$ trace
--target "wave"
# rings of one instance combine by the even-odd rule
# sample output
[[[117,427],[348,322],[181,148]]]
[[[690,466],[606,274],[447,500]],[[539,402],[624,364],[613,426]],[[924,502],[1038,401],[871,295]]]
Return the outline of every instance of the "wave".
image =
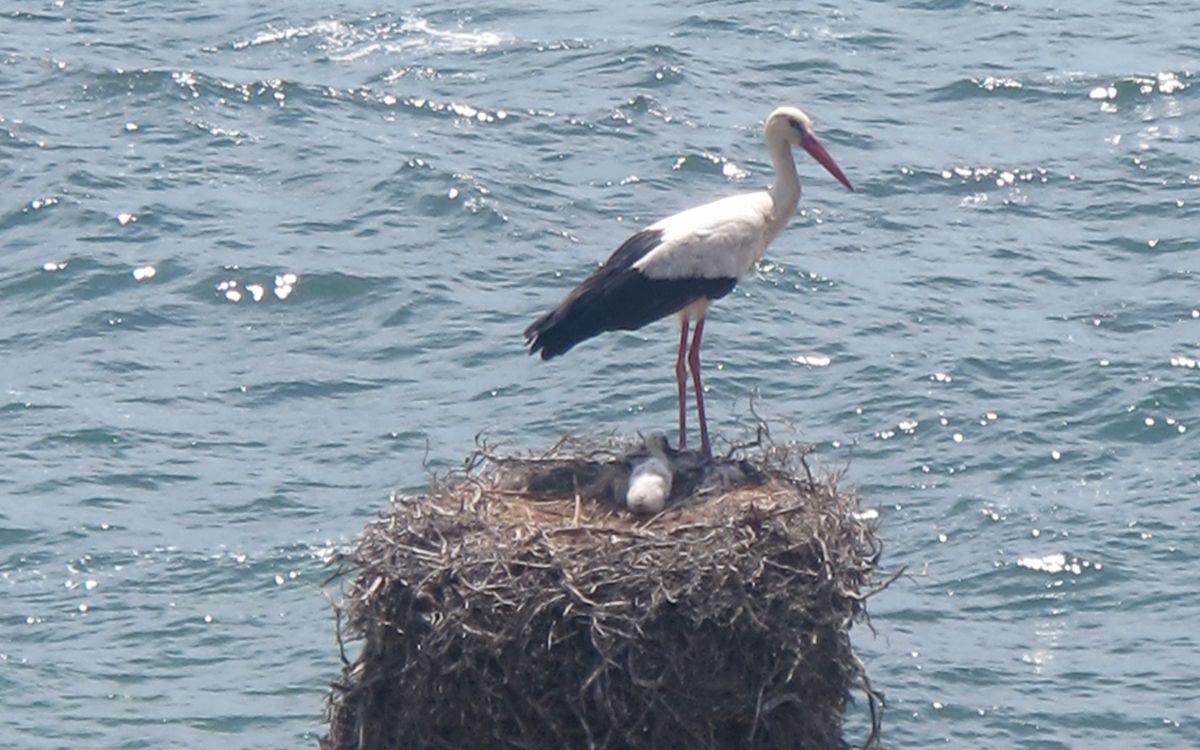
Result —
[[[427,17],[409,15],[394,21],[380,21],[371,17],[359,22],[325,19],[310,23],[279,28],[270,26],[251,37],[234,42],[232,48],[241,51],[270,45],[287,44],[300,40],[315,39],[318,47],[331,60],[342,63],[353,62],[379,54],[393,54],[418,50],[455,53],[481,53],[504,45],[512,41],[512,37],[495,31],[435,27]]]

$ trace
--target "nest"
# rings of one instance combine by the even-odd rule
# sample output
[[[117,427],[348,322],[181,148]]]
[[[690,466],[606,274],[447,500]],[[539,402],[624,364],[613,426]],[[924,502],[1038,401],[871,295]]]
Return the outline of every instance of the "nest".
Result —
[[[339,637],[361,641],[361,650],[331,687],[324,750],[437,748],[744,749],[845,747],[841,728],[851,690],[861,688],[872,718],[864,747],[878,743],[882,703],[850,645],[849,627],[866,616],[865,598],[878,589],[879,544],[873,524],[857,515],[857,499],[838,491],[833,479],[815,481],[799,453],[773,447],[707,462],[690,453],[671,453],[675,484],[667,508],[651,518],[635,517],[620,507],[631,466],[646,454],[643,447],[614,446],[598,451],[562,444],[546,455],[511,459],[480,450],[457,479],[435,481],[426,496],[394,496],[390,508],[369,524],[357,546],[342,562],[353,578],[338,614]]]

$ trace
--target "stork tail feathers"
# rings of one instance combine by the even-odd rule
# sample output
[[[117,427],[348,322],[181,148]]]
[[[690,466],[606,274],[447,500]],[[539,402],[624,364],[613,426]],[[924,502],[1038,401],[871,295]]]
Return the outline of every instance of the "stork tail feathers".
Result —
[[[524,331],[525,342],[531,354],[539,353],[543,360],[563,354],[577,344],[604,331],[595,316],[586,314],[576,300],[568,299],[559,306],[539,318]]]

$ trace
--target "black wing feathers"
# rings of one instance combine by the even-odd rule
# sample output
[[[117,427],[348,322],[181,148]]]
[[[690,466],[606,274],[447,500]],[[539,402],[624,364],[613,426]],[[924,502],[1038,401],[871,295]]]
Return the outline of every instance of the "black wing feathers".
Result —
[[[601,269],[622,269],[630,267],[660,244],[662,240],[662,230],[653,230],[643,229],[630,237],[617,248],[603,265]]]
[[[736,278],[718,278],[650,279],[631,266],[661,243],[661,231],[642,230],[623,243],[601,267],[571,292],[559,306],[542,316],[525,330],[524,334],[531,353],[539,353],[544,360],[560,355],[579,343],[607,330],[633,330],[678,311],[700,298],[716,299],[725,296],[736,285]]]

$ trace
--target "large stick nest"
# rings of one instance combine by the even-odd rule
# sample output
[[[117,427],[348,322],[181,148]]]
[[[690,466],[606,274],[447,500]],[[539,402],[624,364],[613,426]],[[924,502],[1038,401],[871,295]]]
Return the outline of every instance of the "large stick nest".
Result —
[[[343,561],[354,576],[339,614],[339,636],[361,641],[361,650],[332,687],[329,698],[330,732],[320,743],[326,750],[461,748],[693,748],[843,748],[842,722],[851,689],[861,687],[871,714],[867,746],[878,741],[881,703],[851,647],[848,629],[865,615],[866,596],[878,586],[879,545],[873,524],[857,515],[857,498],[838,491],[832,479],[814,481],[801,453],[775,447],[706,463],[694,454],[671,454],[676,484],[666,509],[652,518],[636,517],[618,507],[631,466],[646,454],[642,446],[588,449],[562,444],[543,456],[504,458],[482,449],[457,479],[435,481],[427,496],[394,496],[390,508],[367,526],[356,548]]]

